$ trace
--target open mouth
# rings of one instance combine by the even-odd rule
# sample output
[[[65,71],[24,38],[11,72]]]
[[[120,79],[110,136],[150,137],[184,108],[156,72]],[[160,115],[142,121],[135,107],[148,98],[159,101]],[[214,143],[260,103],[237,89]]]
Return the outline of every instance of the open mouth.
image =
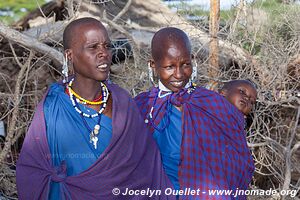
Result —
[[[107,71],[108,69],[108,65],[106,64],[100,64],[102,65],[98,65],[97,68],[99,71]]]
[[[248,105],[247,101],[243,100],[240,100],[240,104],[244,106],[247,106]]]
[[[183,85],[183,81],[173,81],[169,83],[175,87],[182,87]]]

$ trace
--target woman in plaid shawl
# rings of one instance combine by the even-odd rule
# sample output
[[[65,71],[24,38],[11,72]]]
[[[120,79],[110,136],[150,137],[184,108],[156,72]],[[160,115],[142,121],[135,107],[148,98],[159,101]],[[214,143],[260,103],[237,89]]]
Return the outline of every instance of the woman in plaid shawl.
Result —
[[[159,78],[158,87],[153,87],[147,92],[142,93],[135,98],[139,108],[160,149],[163,165],[166,172],[178,193],[179,197],[185,199],[247,199],[243,193],[247,188],[252,178],[254,167],[253,161],[245,138],[243,114],[223,97],[212,91],[200,87],[196,87],[191,83],[197,71],[192,65],[192,58],[190,41],[187,36],[182,30],[171,27],[160,29],[155,35],[152,40],[152,59],[149,63],[149,72],[153,72]],[[188,190],[196,190],[196,193],[189,193]]]

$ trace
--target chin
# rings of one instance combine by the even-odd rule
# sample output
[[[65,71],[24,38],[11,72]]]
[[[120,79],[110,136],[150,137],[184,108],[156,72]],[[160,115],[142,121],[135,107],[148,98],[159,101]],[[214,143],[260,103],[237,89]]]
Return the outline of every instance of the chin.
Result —
[[[108,79],[108,75],[105,76],[97,77],[96,80],[103,82],[107,80]]]
[[[172,91],[176,93],[177,92],[178,92],[182,89],[184,88],[177,88],[172,90]]]
[[[181,87],[175,87],[173,86],[169,88],[172,92],[176,93],[180,91],[186,87],[184,86],[188,83],[183,84]]]

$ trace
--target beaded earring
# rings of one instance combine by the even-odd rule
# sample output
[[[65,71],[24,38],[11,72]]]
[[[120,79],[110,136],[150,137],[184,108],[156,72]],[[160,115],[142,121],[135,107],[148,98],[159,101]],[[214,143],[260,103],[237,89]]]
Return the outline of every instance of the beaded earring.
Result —
[[[155,86],[153,74],[153,69],[152,71],[150,60],[148,63],[148,73],[149,79],[153,86],[154,84]]]
[[[195,60],[194,63],[192,67],[192,71],[191,78],[190,77],[191,82],[194,82],[196,80],[197,76],[197,63]]]
[[[62,73],[64,77],[63,79],[63,83],[66,83],[68,80],[68,75],[69,71],[68,64],[67,55],[65,54],[64,56],[62,69]]]
[[[109,71],[106,79],[107,83],[111,84],[109,83],[111,83],[110,78],[110,71]]]

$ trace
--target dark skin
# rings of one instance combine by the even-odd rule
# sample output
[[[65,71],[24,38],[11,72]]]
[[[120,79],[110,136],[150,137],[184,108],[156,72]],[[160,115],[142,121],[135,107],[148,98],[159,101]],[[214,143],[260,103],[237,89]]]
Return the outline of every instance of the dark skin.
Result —
[[[186,34],[181,30],[176,28],[168,27],[160,30],[156,33],[152,40],[152,58],[154,58],[150,60],[150,65],[158,76],[162,84],[167,88],[176,93],[183,89],[187,83],[188,83],[192,73],[192,60],[193,56],[191,53],[191,48],[189,40]],[[177,108],[180,110],[182,108]]]
[[[224,96],[227,100],[240,110],[244,115],[249,115],[256,101],[257,97],[257,92],[255,88],[252,83],[246,80],[235,80],[228,83],[223,88],[220,92],[220,94]]]
[[[87,100],[92,101],[101,95],[102,92],[101,89],[100,81],[104,81],[108,78],[112,56],[111,43],[106,30],[104,26],[96,19],[89,18],[87,19],[82,19],[83,21],[74,25],[72,29],[72,34],[68,34],[71,38],[68,46],[70,48],[65,49],[65,53],[69,62],[73,63],[74,73],[74,80],[72,88],[76,93],[82,97]],[[110,93],[106,108],[105,107],[103,114],[111,118],[112,116],[112,97]],[[85,105],[97,111],[100,109],[100,105]]]

